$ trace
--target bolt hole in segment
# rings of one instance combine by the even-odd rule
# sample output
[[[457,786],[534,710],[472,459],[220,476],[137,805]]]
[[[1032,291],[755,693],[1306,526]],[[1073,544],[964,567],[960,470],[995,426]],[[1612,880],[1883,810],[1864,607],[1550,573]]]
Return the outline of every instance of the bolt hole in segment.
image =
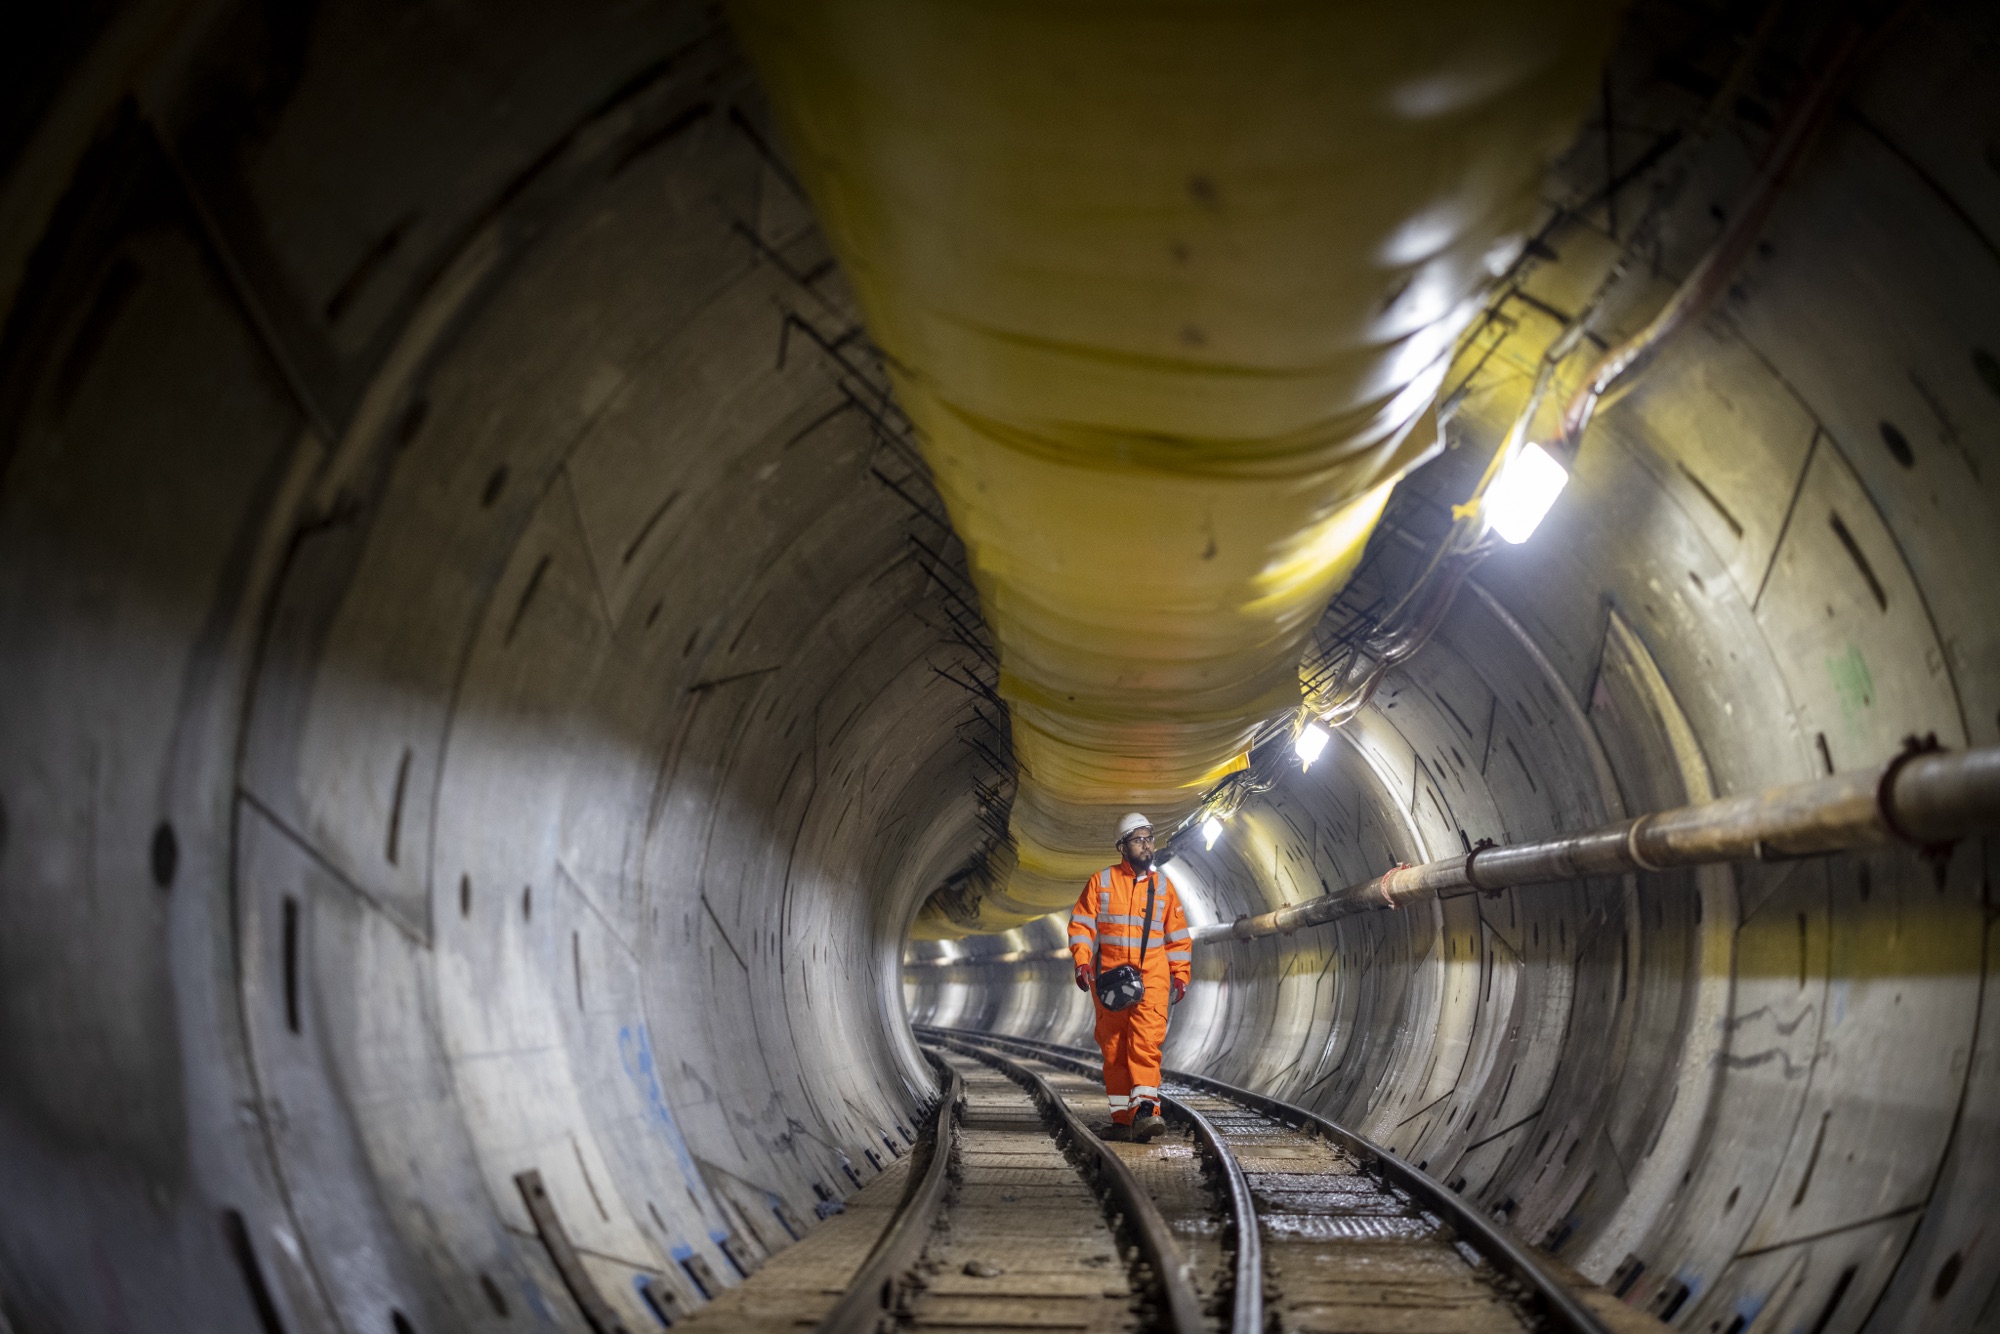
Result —
[[[1424,6],[966,6],[946,0],[739,0],[729,8],[948,507],[997,642],[1020,777],[1009,819],[1013,863],[952,884],[917,921],[920,939],[1007,928],[1064,906],[1104,859],[1105,831],[1134,807],[1174,828],[1217,781],[1242,767],[1255,730],[1299,705],[1298,659],[1312,625],[1353,569],[1394,480],[1437,446],[1433,394],[1486,283],[1522,244],[1548,154],[1567,140],[1593,96],[1616,11],[1606,4],[1540,0]]]

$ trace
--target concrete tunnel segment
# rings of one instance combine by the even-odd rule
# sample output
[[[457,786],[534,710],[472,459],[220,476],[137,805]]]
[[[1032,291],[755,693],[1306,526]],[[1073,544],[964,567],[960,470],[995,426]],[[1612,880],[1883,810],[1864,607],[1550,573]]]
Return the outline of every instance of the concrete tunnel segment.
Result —
[[[0,1312],[15,1330],[582,1328],[514,1180],[538,1170],[597,1283],[635,1328],[652,1320],[634,1282],[656,1277],[694,1306],[903,1152],[927,1083],[905,1016],[1080,1040],[1088,1022],[1059,960],[979,961],[1056,945],[1047,927],[904,950],[908,922],[983,839],[977,690],[982,651],[951,632],[962,575],[845,293],[726,31],[700,6],[385,14],[338,4],[295,17],[159,6],[50,18],[8,124],[0,445]],[[1193,916],[1222,921],[1425,857],[1880,761],[1913,732],[1956,746],[2000,741],[2000,618],[1995,611],[2000,183],[1990,165],[1992,20],[1974,6],[1936,5],[1874,48],[1727,302],[1594,428],[1566,499],[1533,543],[1489,561],[1440,632],[1311,771],[1288,779],[1181,864]],[[1534,888],[1203,953],[1168,1061],[1314,1104],[1478,1198],[1519,1233],[1682,1327],[1973,1328],[1992,1315],[1995,1143],[1992,847],[1972,840],[1937,867],[1897,851]],[[1445,452],[1406,488],[1402,532],[1461,495],[1496,437],[1511,350],[1598,272],[1617,226],[1599,208],[1510,306]],[[1695,20],[1640,5],[1611,58],[1613,160],[1700,102],[1659,71]],[[1660,232],[1660,282],[1686,271],[1749,169],[1755,121],[1711,146]],[[1603,124],[1555,166],[1550,200],[1587,199],[1604,175]]]

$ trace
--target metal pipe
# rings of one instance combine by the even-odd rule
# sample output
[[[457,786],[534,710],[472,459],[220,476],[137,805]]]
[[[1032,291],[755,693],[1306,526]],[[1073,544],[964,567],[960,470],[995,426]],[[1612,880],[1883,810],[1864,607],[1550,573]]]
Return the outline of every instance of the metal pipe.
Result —
[[[1655,813],[1585,832],[1508,847],[1489,847],[1422,865],[1398,867],[1381,876],[1277,910],[1198,928],[1192,936],[1198,942],[1256,938],[1295,931],[1368,910],[1397,907],[1411,900],[1641,871],[1658,871],[1718,862],[1800,857],[1897,843],[1935,853],[1970,834],[2000,828],[2000,745],[1950,752],[1913,747],[1879,767]]]

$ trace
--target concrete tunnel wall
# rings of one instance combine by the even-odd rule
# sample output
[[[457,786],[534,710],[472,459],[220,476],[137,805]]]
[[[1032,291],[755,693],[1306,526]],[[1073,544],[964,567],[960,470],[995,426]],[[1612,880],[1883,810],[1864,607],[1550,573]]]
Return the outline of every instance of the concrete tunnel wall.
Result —
[[[537,1169],[600,1287],[635,1328],[652,1324],[634,1282],[653,1275],[694,1305],[904,1148],[926,1077],[899,1013],[1079,1038],[1087,1015],[1060,964],[898,966],[910,916],[979,845],[984,731],[962,686],[985,668],[954,622],[957,575],[845,297],[716,14],[698,6],[398,10],[352,3],[281,16],[224,5],[48,17],[7,126],[0,393],[0,1312],[16,1331],[581,1329],[513,1181]],[[2000,740],[1998,569],[2000,207],[1991,19],[1971,5],[1924,7],[1871,56],[1726,304],[1593,429],[1569,493],[1532,544],[1494,557],[1439,635],[1331,750],[1179,862],[1197,920],[1227,919],[1463,846],[1579,828],[1613,815],[1879,761],[1912,731],[1955,745]],[[1313,1103],[1422,1162],[1562,1257],[1689,1329],[1969,1328],[1995,1319],[1992,848],[1969,842],[1941,870],[1900,852],[1533,889],[1202,954],[1168,1059]],[[1453,444],[1399,499],[1399,529],[1420,536],[1466,488],[1508,414],[1522,348],[1609,253],[1588,225],[1560,238],[1451,423]],[[1654,257],[1660,291],[1693,263],[1748,171],[1746,140],[1720,135]],[[1659,71],[1693,19],[1639,7],[1611,70],[1651,129],[1688,113]],[[1048,926],[911,952],[912,961],[1055,944]],[[1550,197],[1588,191],[1603,129],[1585,128]],[[1391,587],[1411,556],[1391,533],[1367,576]]]

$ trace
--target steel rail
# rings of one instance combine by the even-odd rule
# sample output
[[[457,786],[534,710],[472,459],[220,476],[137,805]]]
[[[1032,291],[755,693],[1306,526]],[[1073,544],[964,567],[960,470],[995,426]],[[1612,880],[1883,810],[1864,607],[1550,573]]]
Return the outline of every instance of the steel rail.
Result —
[[[946,1193],[957,1117],[963,1101],[962,1076],[945,1062],[936,1062],[948,1079],[935,1108],[929,1158],[919,1178],[834,1307],[815,1325],[815,1334],[877,1334],[893,1316],[901,1280],[921,1258]]]
[[[1273,911],[1196,928],[1191,938],[1203,943],[1266,937],[1435,896],[1447,898],[1520,886],[1740,860],[1779,860],[1898,843],[1934,853],[1969,835],[2000,827],[2000,745],[1951,752],[1913,748],[1879,766],[1756,793],[1646,814],[1594,830],[1511,846],[1491,846],[1416,866],[1398,867],[1383,875]]]
[[[1205,1076],[1166,1069],[1166,1077],[1244,1105],[1290,1128],[1312,1127],[1450,1226],[1458,1237],[1523,1286],[1549,1325],[1565,1334],[1611,1334],[1605,1325],[1592,1313],[1522,1245],[1470,1206],[1455,1192],[1396,1155],[1341,1125],[1291,1103]],[[1088,1056],[1082,1049],[1002,1035],[976,1034],[981,1038],[1031,1051],[1059,1053],[1076,1061]],[[924,1027],[919,1031],[965,1037],[961,1032]]]
[[[1162,1094],[1162,1101],[1172,1113],[1189,1122],[1222,1175],[1230,1203],[1233,1252],[1230,1334],[1261,1334],[1264,1318],[1261,1232],[1248,1179],[1227,1141],[1206,1116],[1190,1105]]]
[[[1188,1265],[1162,1216],[1128,1166],[1086,1126],[1065,1101],[1039,1074],[954,1032],[931,1030],[931,1040],[994,1067],[1025,1089],[1047,1117],[1055,1122],[1058,1139],[1066,1140],[1090,1166],[1089,1171],[1129,1230],[1158,1287],[1163,1327],[1175,1334],[1207,1334],[1200,1301],[1188,1277]]]
[[[1247,1177],[1225,1138],[1199,1110],[1163,1092],[1160,1102],[1172,1114],[1190,1124],[1222,1174],[1231,1209],[1230,1224],[1235,1240],[1232,1270],[1231,1334],[1262,1334],[1264,1319],[1261,1231]],[[1100,1065],[1069,1054],[1068,1049],[1000,1035],[980,1033],[972,1041],[1014,1048],[1037,1059],[1096,1079],[1101,1075]]]

